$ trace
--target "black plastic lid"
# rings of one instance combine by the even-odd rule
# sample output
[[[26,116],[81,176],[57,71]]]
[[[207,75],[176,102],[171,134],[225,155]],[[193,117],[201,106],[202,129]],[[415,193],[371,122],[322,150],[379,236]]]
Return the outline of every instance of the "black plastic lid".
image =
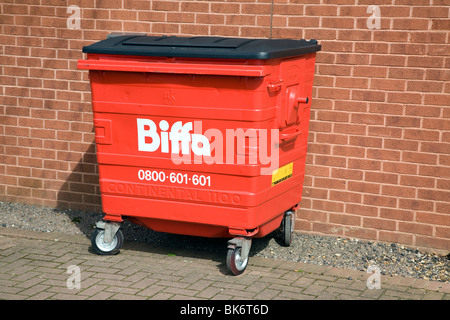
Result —
[[[299,40],[285,39],[256,39],[242,38],[208,37],[204,36],[196,37],[154,36],[134,36],[127,35],[112,37],[98,42],[88,46],[83,47],[83,53],[91,53],[123,55],[171,57],[213,58],[220,59],[269,59],[303,55],[321,50],[321,46],[314,40],[307,41],[303,39]]]

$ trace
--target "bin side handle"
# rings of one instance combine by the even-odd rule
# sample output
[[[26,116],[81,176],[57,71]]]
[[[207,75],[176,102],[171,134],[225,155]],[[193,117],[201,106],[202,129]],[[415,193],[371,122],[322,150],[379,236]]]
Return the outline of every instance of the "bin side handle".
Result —
[[[164,73],[175,74],[189,74],[212,75],[246,76],[251,77],[263,77],[269,75],[269,70],[267,65],[238,65],[224,64],[202,63],[177,63],[155,62],[122,61],[118,60],[87,60],[78,60],[78,69],[93,70],[115,71],[136,72]]]
[[[280,139],[283,140],[290,140],[297,137],[297,136],[302,134],[303,132],[301,126],[297,126],[295,129],[295,131],[287,133],[280,133]]]
[[[111,145],[112,143],[112,135],[111,120],[107,119],[95,119],[94,121],[95,135],[95,139],[97,144]]]

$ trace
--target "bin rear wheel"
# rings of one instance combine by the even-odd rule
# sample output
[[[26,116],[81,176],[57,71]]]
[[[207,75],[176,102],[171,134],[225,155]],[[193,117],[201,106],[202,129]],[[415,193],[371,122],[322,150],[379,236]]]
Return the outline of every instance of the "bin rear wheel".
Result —
[[[289,247],[291,245],[292,239],[292,234],[294,229],[295,217],[294,213],[288,213],[290,214],[285,214],[282,221],[282,242],[283,246]]]
[[[227,269],[234,275],[238,275],[243,273],[247,267],[249,258],[243,259],[241,256],[241,247],[237,247],[235,248],[229,248],[228,251],[226,261]]]
[[[102,255],[114,255],[118,253],[123,244],[123,235],[121,231],[122,230],[118,230],[110,243],[106,243],[104,240],[105,231],[104,229],[96,228],[93,232],[91,236],[91,243],[94,250],[97,254]]]

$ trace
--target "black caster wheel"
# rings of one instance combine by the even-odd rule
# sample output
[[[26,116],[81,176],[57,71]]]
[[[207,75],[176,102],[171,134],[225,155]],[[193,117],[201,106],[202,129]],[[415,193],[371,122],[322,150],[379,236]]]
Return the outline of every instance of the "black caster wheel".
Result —
[[[92,247],[95,252],[100,255],[114,255],[118,253],[123,244],[123,236],[122,231],[118,230],[109,244],[104,241],[105,231],[104,229],[96,228],[93,232],[91,236],[91,241]]]
[[[282,238],[282,245],[288,247],[291,245],[292,240],[292,236],[294,229],[295,220],[295,216],[294,211],[290,211],[286,212],[283,218],[281,226]]]

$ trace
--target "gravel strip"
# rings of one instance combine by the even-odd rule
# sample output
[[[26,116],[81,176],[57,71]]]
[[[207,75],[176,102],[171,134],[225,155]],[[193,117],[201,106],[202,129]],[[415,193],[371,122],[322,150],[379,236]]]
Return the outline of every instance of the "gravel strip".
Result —
[[[450,283],[450,253],[446,256],[408,248],[401,245],[327,236],[294,233],[290,247],[281,247],[278,230],[261,239],[254,239],[250,255],[284,260],[345,268],[362,271],[366,271],[369,264],[376,264],[381,270],[381,275],[396,275],[445,282]],[[0,227],[15,228],[45,232],[58,232],[75,235],[85,235],[89,237],[96,222],[102,219],[102,214],[72,210],[66,210],[38,207],[16,203],[0,202]],[[151,243],[168,249],[173,248],[187,249],[211,252],[226,252],[226,239],[212,239],[160,233],[138,226],[126,221],[123,225],[122,230],[126,241],[134,241]]]

